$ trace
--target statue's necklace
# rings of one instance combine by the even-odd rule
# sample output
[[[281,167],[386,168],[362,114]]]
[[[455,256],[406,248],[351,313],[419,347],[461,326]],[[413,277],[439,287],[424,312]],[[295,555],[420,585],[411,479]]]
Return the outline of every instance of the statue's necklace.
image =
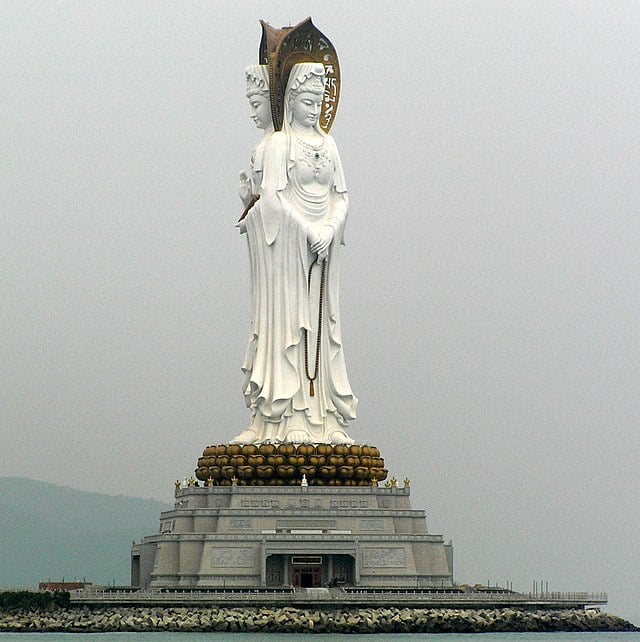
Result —
[[[317,179],[321,170],[325,168],[330,162],[329,156],[325,147],[325,141],[323,140],[317,144],[310,143],[296,136],[296,140],[301,147],[302,155],[302,159],[309,167],[313,169],[313,175],[314,179]]]

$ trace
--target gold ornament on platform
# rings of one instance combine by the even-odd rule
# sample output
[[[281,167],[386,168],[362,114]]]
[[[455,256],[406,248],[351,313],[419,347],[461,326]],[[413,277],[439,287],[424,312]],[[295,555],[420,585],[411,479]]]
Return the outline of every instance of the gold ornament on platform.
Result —
[[[195,476],[202,481],[206,481],[208,486],[250,485],[255,486],[300,485],[304,476],[309,486],[370,486],[386,480],[388,473],[378,448],[366,445],[299,444],[284,443],[278,445],[265,443],[258,446],[252,445],[241,446],[237,444],[207,446],[198,460]]]

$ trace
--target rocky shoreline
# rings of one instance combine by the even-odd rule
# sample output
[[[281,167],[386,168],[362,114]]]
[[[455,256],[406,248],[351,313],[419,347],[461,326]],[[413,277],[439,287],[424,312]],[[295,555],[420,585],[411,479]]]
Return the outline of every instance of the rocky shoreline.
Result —
[[[83,608],[35,611],[0,612],[0,632],[142,632],[165,631],[198,632],[330,633],[445,633],[516,632],[639,631],[637,627],[622,618],[594,610],[542,610],[534,611],[509,608],[499,609],[431,609],[369,608],[326,610],[286,608]]]

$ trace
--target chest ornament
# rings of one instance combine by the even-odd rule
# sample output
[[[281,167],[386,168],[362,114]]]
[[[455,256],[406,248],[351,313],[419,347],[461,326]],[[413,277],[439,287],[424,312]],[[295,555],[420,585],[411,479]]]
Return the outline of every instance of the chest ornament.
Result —
[[[313,170],[313,178],[317,179],[321,171],[331,165],[331,160],[326,149],[324,140],[318,144],[313,144],[296,137],[301,153],[300,161],[304,162],[307,166]]]

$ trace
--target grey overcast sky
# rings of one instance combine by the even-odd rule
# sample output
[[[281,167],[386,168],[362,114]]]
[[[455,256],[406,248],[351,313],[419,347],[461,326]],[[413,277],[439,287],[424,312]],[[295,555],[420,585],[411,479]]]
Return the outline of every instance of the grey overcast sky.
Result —
[[[607,590],[612,611],[639,620],[640,315],[640,6],[637,1],[508,1],[488,0],[307,2],[300,0],[167,2],[3,1],[0,5],[0,189],[1,475],[18,475],[99,492],[172,500],[174,480],[191,474],[205,445],[227,442],[249,422],[241,393],[240,365],[249,331],[248,264],[245,242],[233,225],[241,210],[236,180],[258,138],[246,105],[243,69],[257,60],[261,18],[279,27],[310,17],[334,41],[343,69],[343,90],[333,134],[343,158],[351,200],[341,279],[343,336],[351,383],[361,402],[352,437],[379,446],[392,475],[411,478],[413,507],[426,509],[429,529],[455,542],[455,578],[461,582],[512,582],[517,590],[547,581],[550,590]]]

